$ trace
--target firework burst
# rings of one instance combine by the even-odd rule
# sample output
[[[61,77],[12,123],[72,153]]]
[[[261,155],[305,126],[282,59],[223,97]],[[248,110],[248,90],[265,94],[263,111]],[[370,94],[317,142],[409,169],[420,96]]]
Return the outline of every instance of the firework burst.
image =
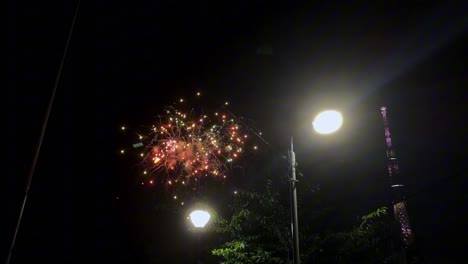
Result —
[[[145,134],[137,134],[141,142],[132,145],[136,149],[141,146],[143,150],[139,154],[143,171],[143,175],[149,179],[151,184],[159,182],[169,185],[181,184],[189,185],[203,177],[211,177],[224,180],[228,175],[230,164],[234,163],[249,150],[257,150],[257,146],[250,144],[249,130],[245,125],[241,125],[235,116],[225,108],[229,104],[225,102],[221,110],[202,115],[193,109],[186,111],[181,109],[187,104],[182,98],[178,103],[164,108],[164,114],[157,117],[156,123],[149,127]]]

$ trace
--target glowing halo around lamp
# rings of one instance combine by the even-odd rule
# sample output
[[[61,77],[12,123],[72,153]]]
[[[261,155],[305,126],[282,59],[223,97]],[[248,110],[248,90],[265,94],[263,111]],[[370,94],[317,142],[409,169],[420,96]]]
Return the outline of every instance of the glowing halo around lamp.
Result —
[[[318,114],[314,120],[313,123],[313,127],[315,131],[321,134],[330,134],[338,130],[341,126],[343,122],[343,119],[341,113],[337,111],[331,110],[327,110],[329,111],[324,111]]]
[[[190,215],[190,219],[193,224],[196,228],[202,228],[207,224],[211,217],[211,216],[208,212],[200,210],[194,210]]]

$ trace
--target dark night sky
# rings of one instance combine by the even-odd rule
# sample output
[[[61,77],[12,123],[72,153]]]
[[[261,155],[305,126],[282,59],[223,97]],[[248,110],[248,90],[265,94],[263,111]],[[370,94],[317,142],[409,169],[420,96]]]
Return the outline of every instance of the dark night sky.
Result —
[[[200,90],[213,99],[230,102],[235,113],[252,119],[269,143],[280,151],[286,152],[290,136],[294,136],[297,158],[304,175],[300,180],[306,186],[321,185],[327,203],[337,206],[336,216],[346,223],[384,203],[382,187],[386,182],[385,147],[379,107],[387,105],[391,131],[399,157],[403,183],[407,185],[409,193],[409,212],[420,250],[430,264],[465,256],[462,246],[466,232],[464,215],[467,166],[464,161],[466,142],[465,108],[468,79],[466,72],[468,19],[465,6],[434,1],[405,1],[376,5],[347,4],[307,5],[292,1],[283,5],[260,1],[207,2],[161,1],[128,2],[102,1],[94,6],[82,4],[51,114],[18,239],[13,263],[27,263],[33,259],[51,263],[74,263],[84,249],[76,241],[82,216],[92,220],[88,247],[96,249],[91,259],[102,259],[104,263],[170,263],[186,263],[190,258],[185,231],[176,231],[184,221],[171,218],[179,215],[160,216],[153,209],[156,202],[148,191],[136,187],[132,172],[133,166],[117,155],[123,141],[118,129],[122,125],[138,125],[149,123],[162,106]],[[2,257],[6,255],[21,204],[22,193],[65,44],[76,3],[48,5],[22,2],[10,3],[8,10],[7,80],[3,103],[6,114],[6,145],[5,192],[6,224],[2,225]],[[342,111],[345,121],[342,129],[332,136],[322,137],[313,133],[310,124],[313,114],[325,108],[334,108]],[[82,215],[74,206],[89,190],[69,191],[78,177],[89,177],[88,188],[97,190],[92,210]],[[85,176],[73,171],[82,155],[94,160],[95,167]],[[82,110],[92,105],[96,106],[86,123],[81,122]],[[304,191],[301,198],[303,213],[312,196]],[[252,181],[261,183],[262,179],[241,179],[237,185],[252,185]],[[277,168],[273,159],[260,159],[269,168]],[[91,71],[93,78],[84,81],[82,68]],[[83,130],[94,135],[89,140],[75,132]],[[77,97],[84,88],[91,89],[90,96]],[[86,144],[94,155],[80,153]],[[259,48],[271,48],[271,53],[260,53]]]

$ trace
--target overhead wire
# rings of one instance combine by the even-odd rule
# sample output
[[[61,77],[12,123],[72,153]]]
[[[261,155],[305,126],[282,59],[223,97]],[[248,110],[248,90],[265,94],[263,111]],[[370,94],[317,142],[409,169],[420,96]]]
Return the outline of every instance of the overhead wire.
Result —
[[[66,57],[70,43],[74,28],[77,18],[79,10],[80,4],[80,0],[78,0],[70,28],[68,36],[66,41],[64,50],[62,58],[60,62],[53,89],[52,93],[46,112],[38,142],[33,159],[28,175],[22,204],[17,222],[15,228],[14,233],[6,261],[6,264],[9,264],[11,260],[22,218],[31,185],[32,180],[35,170],[37,162],[40,152],[43,140],[46,130],[50,114],[55,97],[56,92],[58,87],[64,66]]]

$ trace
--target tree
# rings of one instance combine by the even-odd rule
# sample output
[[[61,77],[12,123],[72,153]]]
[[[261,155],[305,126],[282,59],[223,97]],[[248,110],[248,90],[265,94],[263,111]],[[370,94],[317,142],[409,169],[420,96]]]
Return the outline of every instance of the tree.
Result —
[[[360,218],[360,223],[354,226],[351,230],[347,231],[325,234],[321,236],[322,238],[316,239],[317,243],[311,251],[305,263],[309,262],[320,263],[403,263],[401,251],[402,247],[398,224],[388,214],[386,207],[382,207]]]
[[[224,236],[224,243],[218,248],[212,250],[212,254],[222,258],[221,264],[229,264],[272,263],[278,264],[287,263],[290,238],[288,227],[288,216],[284,207],[281,205],[277,194],[272,193],[271,188],[271,182],[268,181],[266,191],[262,193],[245,191],[237,193],[232,208],[232,216],[228,220],[220,218],[215,219],[215,232]]]
[[[214,221],[214,232],[221,236],[221,246],[212,250],[212,254],[222,259],[220,263],[224,264],[257,263],[286,263],[290,262],[291,240],[289,212],[281,202],[278,194],[271,191],[271,182],[268,182],[265,192],[241,192],[237,193],[232,204],[230,217],[226,218],[217,217]],[[334,230],[323,231],[330,227],[326,224],[321,226],[320,230],[315,230],[311,228],[326,218],[330,218],[328,211],[325,206],[317,212],[323,219],[312,219],[307,227],[304,222],[300,234],[302,263],[406,263],[398,223],[389,215],[386,207],[379,208],[359,218],[358,222],[350,229],[341,232]]]

